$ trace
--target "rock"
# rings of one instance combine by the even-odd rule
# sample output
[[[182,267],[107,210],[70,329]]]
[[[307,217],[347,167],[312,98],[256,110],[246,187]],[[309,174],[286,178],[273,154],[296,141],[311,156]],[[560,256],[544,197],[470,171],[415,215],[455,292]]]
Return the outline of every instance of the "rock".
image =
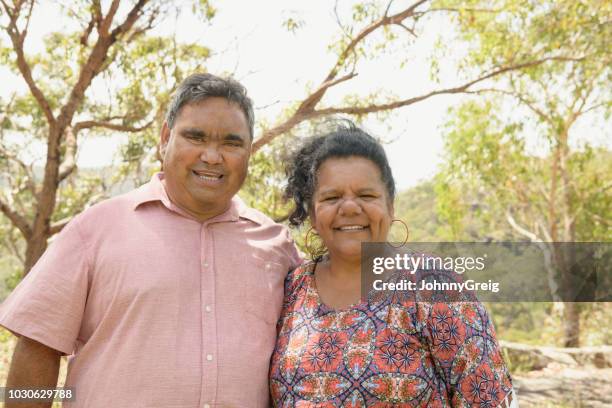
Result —
[[[534,346],[504,341],[499,342],[511,367],[517,367],[523,370],[540,370],[552,363],[556,363],[568,367],[586,366],[600,368],[608,368],[612,367],[612,346],[604,346],[573,348],[560,348],[554,347]]]

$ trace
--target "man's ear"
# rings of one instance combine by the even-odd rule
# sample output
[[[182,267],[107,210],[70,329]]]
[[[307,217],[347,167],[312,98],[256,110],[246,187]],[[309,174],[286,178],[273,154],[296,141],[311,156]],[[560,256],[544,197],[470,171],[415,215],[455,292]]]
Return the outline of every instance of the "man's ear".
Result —
[[[166,148],[168,143],[171,136],[171,130],[168,126],[167,122],[165,120],[164,122],[161,129],[160,140],[160,146],[159,148],[160,152],[160,156],[163,158],[165,155]]]

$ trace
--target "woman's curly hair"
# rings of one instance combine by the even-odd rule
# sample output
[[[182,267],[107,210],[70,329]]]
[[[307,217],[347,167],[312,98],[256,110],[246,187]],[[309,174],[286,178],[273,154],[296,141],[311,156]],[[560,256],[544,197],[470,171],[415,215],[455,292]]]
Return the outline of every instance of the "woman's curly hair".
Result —
[[[363,157],[370,160],[379,168],[389,199],[393,201],[395,194],[395,182],[383,147],[377,140],[349,121],[343,121],[336,129],[323,135],[316,136],[306,139],[305,143],[290,155],[285,171],[288,181],[285,191],[285,198],[293,200],[295,206],[289,217],[290,225],[297,227],[301,225],[308,216],[317,183],[317,173],[322,163],[329,158],[341,158],[353,156]]]

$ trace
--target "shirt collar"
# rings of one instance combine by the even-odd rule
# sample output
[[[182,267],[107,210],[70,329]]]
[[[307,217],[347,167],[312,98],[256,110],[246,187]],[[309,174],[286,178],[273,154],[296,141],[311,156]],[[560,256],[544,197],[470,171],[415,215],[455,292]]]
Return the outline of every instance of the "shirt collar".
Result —
[[[179,208],[169,199],[162,181],[164,177],[163,172],[158,172],[152,176],[151,180],[136,190],[135,195],[133,209],[136,210],[142,205],[150,202],[159,201],[169,210],[177,213],[188,218],[193,218],[188,214]],[[230,202],[230,207],[225,212],[205,221],[206,224],[217,222],[233,222],[237,221],[241,218],[247,219],[260,225],[263,225],[262,215],[257,211],[247,206],[239,196],[235,195]]]

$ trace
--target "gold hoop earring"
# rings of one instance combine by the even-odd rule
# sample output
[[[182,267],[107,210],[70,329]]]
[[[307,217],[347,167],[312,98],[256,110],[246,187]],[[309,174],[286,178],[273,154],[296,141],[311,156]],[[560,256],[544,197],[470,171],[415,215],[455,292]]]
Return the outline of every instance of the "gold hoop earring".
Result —
[[[400,248],[404,246],[408,240],[409,238],[409,229],[407,225],[403,220],[399,219],[393,219],[391,223],[391,225],[395,222],[399,222],[403,225],[406,230],[406,235],[404,241],[398,246],[392,245],[394,244],[389,243],[390,246],[394,248]]]
[[[304,243],[306,249],[310,256],[312,260],[315,260],[319,258],[325,254],[326,252],[325,248],[320,246],[316,248],[312,248],[310,245],[309,240],[311,232],[315,231],[313,235],[317,235],[316,232],[313,227],[311,227],[308,231],[305,238]]]

